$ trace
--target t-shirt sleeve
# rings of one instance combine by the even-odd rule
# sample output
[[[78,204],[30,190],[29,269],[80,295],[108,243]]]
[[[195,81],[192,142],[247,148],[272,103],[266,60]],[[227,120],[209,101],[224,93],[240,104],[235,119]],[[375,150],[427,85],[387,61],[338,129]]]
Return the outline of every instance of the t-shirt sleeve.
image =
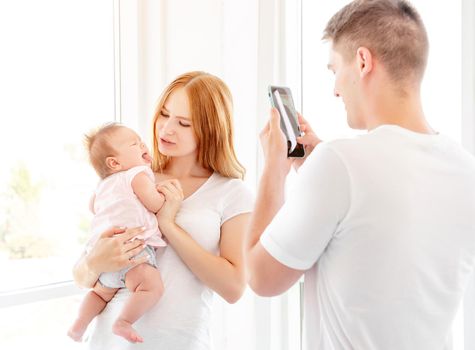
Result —
[[[325,144],[320,144],[307,159],[300,169],[293,186],[289,189],[285,203],[261,237],[260,242],[269,254],[277,260],[288,267],[300,270],[306,270],[313,266],[332,239],[340,223],[347,213],[350,203],[350,181],[347,169],[343,162],[336,152]]]
[[[126,171],[125,175],[125,179],[127,187],[131,187],[132,180],[133,180],[136,175],[144,171],[151,181],[154,181],[154,175],[150,167],[146,166],[136,166]]]
[[[250,189],[246,185],[242,180],[234,179],[229,184],[224,195],[221,220],[221,225],[225,223],[228,220],[238,215],[252,212],[254,204],[254,196]]]

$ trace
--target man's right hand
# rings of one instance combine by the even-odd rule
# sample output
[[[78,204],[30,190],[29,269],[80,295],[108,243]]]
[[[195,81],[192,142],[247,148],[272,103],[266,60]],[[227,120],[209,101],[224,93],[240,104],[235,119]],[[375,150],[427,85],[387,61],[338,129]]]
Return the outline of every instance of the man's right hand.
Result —
[[[300,113],[298,113],[298,118],[300,130],[302,131],[304,135],[297,138],[297,141],[303,145],[305,150],[305,157],[301,158],[295,158],[292,163],[292,165],[296,171],[297,171],[316,146],[323,141],[318,138],[313,130],[307,120],[304,119]]]
[[[292,160],[287,157],[287,143],[283,132],[280,126],[280,116],[279,112],[276,108],[272,108],[270,119],[262,130],[259,135],[265,159],[265,167],[275,175],[280,174],[285,178],[291,169],[292,164]]]

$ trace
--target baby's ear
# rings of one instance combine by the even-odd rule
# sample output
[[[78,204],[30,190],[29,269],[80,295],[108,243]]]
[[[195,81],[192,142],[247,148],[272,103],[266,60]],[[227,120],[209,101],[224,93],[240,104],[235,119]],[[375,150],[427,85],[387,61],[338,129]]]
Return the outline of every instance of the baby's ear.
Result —
[[[106,166],[113,171],[117,171],[121,169],[121,166],[117,159],[118,158],[112,157],[107,157],[106,160]]]

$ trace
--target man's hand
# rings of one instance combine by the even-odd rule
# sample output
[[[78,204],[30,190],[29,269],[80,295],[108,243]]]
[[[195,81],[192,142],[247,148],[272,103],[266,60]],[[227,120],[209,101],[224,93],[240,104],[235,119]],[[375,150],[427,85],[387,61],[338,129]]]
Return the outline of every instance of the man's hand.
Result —
[[[265,160],[265,166],[270,170],[279,172],[285,176],[290,170],[292,160],[287,157],[287,142],[285,136],[280,127],[280,116],[278,110],[272,107],[270,119],[260,134],[260,141],[263,149]]]
[[[292,165],[297,172],[300,166],[304,163],[306,159],[317,145],[322,141],[316,135],[307,121],[302,116],[299,112],[298,114],[298,118],[300,130],[305,134],[301,137],[298,137],[297,140],[300,144],[304,145],[305,153],[305,157],[301,158],[295,158],[292,163]]]

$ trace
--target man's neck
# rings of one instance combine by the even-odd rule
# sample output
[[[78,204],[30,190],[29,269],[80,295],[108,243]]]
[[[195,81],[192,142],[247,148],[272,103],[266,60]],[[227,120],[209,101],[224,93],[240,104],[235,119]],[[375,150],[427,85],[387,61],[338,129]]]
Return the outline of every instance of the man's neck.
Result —
[[[419,93],[416,92],[402,97],[394,94],[384,93],[379,95],[377,101],[368,113],[367,127],[368,131],[382,125],[396,125],[401,127],[418,133],[429,134],[435,134],[436,132],[431,128],[426,119],[423,111]]]

